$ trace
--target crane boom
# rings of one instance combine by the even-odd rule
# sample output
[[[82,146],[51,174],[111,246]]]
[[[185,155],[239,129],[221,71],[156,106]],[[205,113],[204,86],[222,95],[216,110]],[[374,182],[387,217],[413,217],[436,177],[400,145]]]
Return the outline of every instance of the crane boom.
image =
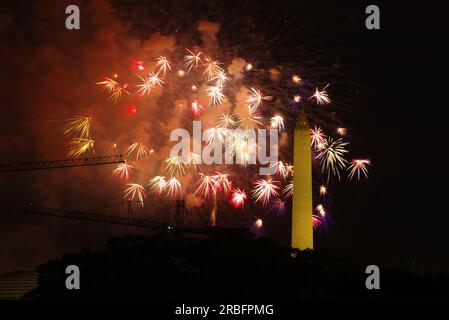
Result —
[[[124,163],[124,160],[122,160],[122,155],[113,155],[111,156],[104,156],[83,158],[79,158],[59,160],[42,161],[34,162],[26,162],[16,163],[0,164],[0,172],[12,172],[21,171],[40,170],[60,168],[76,167],[81,166],[103,165],[107,164]]]
[[[50,208],[31,205],[25,209],[25,213],[59,217],[71,219],[95,222],[114,224],[137,227],[150,228],[158,228],[162,229],[171,230],[173,225],[167,223],[151,221],[147,219],[142,219],[109,215],[106,215],[81,211],[70,210],[55,208]]]

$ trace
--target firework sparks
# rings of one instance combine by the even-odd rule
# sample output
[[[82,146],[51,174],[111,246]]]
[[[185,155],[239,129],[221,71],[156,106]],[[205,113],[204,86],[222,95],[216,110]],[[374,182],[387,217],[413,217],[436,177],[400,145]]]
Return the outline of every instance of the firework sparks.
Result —
[[[166,184],[167,194],[168,195],[173,198],[177,196],[181,191],[181,183],[174,177],[172,177],[172,178],[168,180]]]
[[[248,103],[251,110],[254,111],[258,108],[262,106],[263,102],[263,101],[267,101],[272,100],[273,97],[269,96],[263,96],[263,94],[258,90],[254,88],[251,88],[249,95],[246,101]]]
[[[294,102],[297,103],[301,102],[301,98],[302,99],[300,95],[295,95],[293,98]]]
[[[342,127],[337,128],[337,134],[339,134],[341,136],[345,136],[347,133],[347,129]]]
[[[293,166],[287,165],[282,161],[279,161],[275,162],[271,162],[270,165],[271,168],[275,169],[275,174],[282,176],[285,179],[287,179],[289,175],[293,175]]]
[[[71,141],[69,145],[69,149],[68,156],[71,157],[77,157],[89,151],[91,151],[95,154],[94,147],[94,140],[90,139],[88,139],[76,138]]]
[[[324,147],[319,153],[316,158],[320,160],[322,167],[322,172],[326,171],[329,179],[331,174],[332,174],[340,179],[340,170],[346,166],[347,161],[344,157],[344,155],[349,152],[344,147],[349,144],[341,139],[334,141],[331,137],[325,140]]]
[[[212,86],[207,89],[207,94],[210,98],[210,104],[215,107],[219,107],[226,97],[223,93],[222,90],[223,89],[219,86]]]
[[[213,128],[206,129],[204,133],[204,137],[209,145],[217,142],[219,143],[223,143],[225,139],[226,133],[226,129],[213,127]]]
[[[248,71],[252,70],[253,69],[253,65],[251,63],[247,63],[245,66],[245,70]]]
[[[293,191],[294,185],[293,181],[289,181],[291,182],[284,188],[282,192],[285,196],[286,197],[291,197],[293,195]]]
[[[123,198],[126,200],[134,200],[134,198],[137,198],[143,208],[144,205],[143,201],[146,196],[145,193],[145,188],[139,184],[131,183],[130,184],[126,184],[127,188],[124,190],[124,194]]]
[[[242,190],[238,188],[235,189],[234,188],[231,194],[231,203],[234,207],[235,208],[241,208],[243,207],[246,200],[247,200],[247,196],[244,190]]]
[[[191,103],[191,110],[195,117],[199,117],[203,111],[204,107],[196,101],[195,101]]]
[[[206,68],[203,74],[204,75],[206,76],[206,80],[209,82],[210,81],[221,71],[223,71],[223,70],[220,66],[221,63],[217,61],[212,60],[209,56],[205,60],[205,64]]]
[[[116,169],[115,169],[112,171],[114,175],[118,176],[122,179],[127,180],[129,179],[130,174],[134,168],[132,165],[128,164],[125,162],[126,163],[121,163],[117,165]]]
[[[281,215],[285,212],[285,201],[282,200],[278,198],[276,198],[271,207],[274,211],[275,209],[276,214]]]
[[[213,76],[214,77],[210,80],[215,81],[216,81],[216,86],[222,88],[230,79],[226,74],[224,71],[220,70]]]
[[[161,176],[157,176],[155,177],[149,181],[148,186],[150,190],[150,191],[154,192],[158,195],[161,195],[163,191],[164,191],[167,184],[165,177]]]
[[[284,129],[284,121],[282,116],[278,115],[274,115],[271,119],[270,124],[272,129],[278,129],[278,131],[280,131]]]
[[[229,174],[224,174],[217,172],[216,175],[215,175],[212,177],[215,182],[215,187],[216,191],[221,191],[224,193],[222,194],[228,195],[231,190],[232,190],[232,183],[229,178]]]
[[[64,129],[64,134],[67,135],[72,134],[76,137],[78,137],[82,139],[86,139],[89,138],[90,134],[90,130],[92,119],[91,117],[83,116],[75,116],[74,118],[70,119]]]
[[[216,127],[221,128],[231,128],[237,125],[238,121],[236,119],[235,121],[235,116],[232,114],[222,114],[219,119],[216,125]]]
[[[117,85],[113,90],[112,93],[109,98],[115,103],[117,103],[121,98],[123,94],[129,95],[130,93],[126,90],[128,86],[128,84],[125,84],[122,86]]]
[[[302,84],[303,81],[299,75],[294,75],[292,78],[293,83],[298,84],[298,85]]]
[[[314,129],[310,129],[311,133],[311,146],[313,146],[316,150],[318,147],[319,146],[324,145],[324,144],[326,140],[326,136],[323,131],[320,127],[315,126]]]
[[[316,208],[316,210],[321,216],[322,217],[324,218],[326,214],[326,212],[322,204],[319,204]]]
[[[274,184],[279,182],[277,181],[273,181],[270,177],[266,180],[262,179],[258,180],[254,183],[255,187],[252,192],[252,195],[256,203],[261,201],[263,205],[266,205],[269,201],[272,196],[276,196],[277,197],[279,195],[277,190],[280,188]]]
[[[96,83],[97,85],[101,85],[108,93],[112,93],[118,85],[118,82],[112,79],[107,77],[103,77],[102,80],[102,81]]]
[[[263,220],[259,218],[255,221],[254,226],[257,229],[261,229],[263,226]]]
[[[140,88],[136,93],[140,95],[141,96],[143,96],[150,93],[152,88],[157,85],[160,86],[164,83],[164,81],[160,79],[159,75],[154,73],[151,73],[151,74],[144,78],[138,76],[142,82],[142,83],[136,86],[136,87]]]
[[[320,194],[321,196],[325,196],[327,192],[327,190],[326,186],[322,185],[320,187]]]
[[[316,103],[319,105],[322,105],[329,104],[331,101],[327,92],[326,89],[329,85],[327,85],[321,90],[319,90],[317,86],[315,92],[309,99],[310,101],[312,98],[316,99]]]
[[[128,156],[134,153],[135,153],[135,158],[137,161],[140,157],[147,156],[148,156],[149,153],[151,153],[149,148],[148,147],[148,146],[141,142],[135,142],[128,147],[126,152]]]
[[[159,67],[158,72],[158,73],[162,72],[165,76],[167,69],[170,70],[171,70],[171,64],[167,59],[165,56],[159,56],[157,59],[156,65]]]
[[[187,50],[189,54],[184,57],[185,62],[185,66],[188,70],[189,73],[190,71],[193,67],[198,68],[198,67],[201,62],[201,55],[204,53],[200,51],[196,53],[195,53],[188,49],[185,50]]]
[[[186,172],[186,165],[190,162],[188,161],[184,161],[183,157],[178,155],[176,156],[169,156],[166,160],[166,170],[169,176],[173,177],[174,176],[183,176]]]
[[[312,216],[312,221],[313,229],[316,230],[321,226],[322,222],[321,218],[319,216],[313,215]]]
[[[194,193],[196,195],[204,198],[208,198],[214,193],[216,193],[216,187],[217,181],[215,180],[215,176],[206,175],[200,173],[200,178],[198,184],[198,186]]]
[[[361,173],[366,177],[364,178],[368,179],[368,166],[370,166],[372,162],[368,159],[353,159],[348,167],[349,172],[350,171],[348,176],[351,181],[356,174],[357,176],[357,180],[360,180]]]

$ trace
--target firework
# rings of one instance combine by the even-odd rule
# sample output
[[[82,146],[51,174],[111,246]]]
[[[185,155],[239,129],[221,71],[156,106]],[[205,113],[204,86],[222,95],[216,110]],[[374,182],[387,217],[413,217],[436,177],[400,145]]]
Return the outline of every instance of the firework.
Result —
[[[368,179],[368,166],[370,166],[372,162],[368,159],[353,159],[348,167],[349,172],[350,171],[348,176],[351,181],[355,174],[357,175],[357,180],[360,180],[360,178],[362,172],[366,179]]]
[[[168,195],[173,198],[177,196],[181,191],[181,183],[174,177],[172,177],[172,178],[168,180],[166,184],[167,194]]]
[[[203,174],[200,173],[200,178],[198,184],[198,186],[194,193],[196,195],[205,198],[209,198],[212,194],[216,193],[216,189],[217,181],[215,180],[215,176],[211,176]]]
[[[171,64],[167,59],[165,56],[159,56],[157,59],[156,65],[159,67],[158,72],[158,73],[162,72],[165,76],[167,69],[170,70],[171,70]]]
[[[210,104],[215,107],[219,107],[226,97],[223,93],[222,90],[223,89],[219,86],[212,86],[207,89],[207,94],[210,98]]]
[[[137,198],[141,205],[142,206],[144,205],[143,201],[146,196],[145,193],[145,188],[142,186],[138,184],[134,183],[129,183],[131,184],[126,184],[127,188],[124,190],[124,194],[123,198],[126,200],[134,200],[134,198]]]
[[[278,129],[278,131],[280,131],[284,129],[284,121],[282,116],[278,115],[274,115],[271,119],[270,124],[272,129]]]
[[[326,136],[320,127],[315,126],[314,129],[310,129],[311,131],[311,146],[315,147],[317,149],[319,145],[321,145],[320,146],[324,144],[326,140]]]
[[[321,196],[325,196],[327,192],[327,188],[323,185],[321,185],[320,188],[320,194]]]
[[[293,190],[294,186],[293,181],[289,181],[291,182],[284,188],[282,192],[285,196],[286,197],[291,197],[293,194]]]
[[[233,189],[231,195],[231,203],[235,208],[239,208],[243,207],[246,200],[247,200],[247,196],[244,190],[241,190],[237,188],[235,189]]]
[[[178,155],[174,156],[169,156],[166,160],[166,170],[169,176],[173,177],[174,176],[183,176],[186,172],[186,165],[190,162],[188,161],[184,161],[183,157]]]
[[[191,152],[189,155],[189,159],[188,164],[190,166],[192,166],[194,171],[197,172],[198,166],[199,166],[203,163],[202,162],[201,156],[195,153]]]
[[[261,229],[263,226],[263,220],[259,218],[255,221],[254,226],[257,229]]]
[[[229,80],[229,76],[228,78],[225,72],[221,70],[219,70],[213,77],[211,80],[214,81],[216,81],[216,86],[220,87],[221,89]]]
[[[284,164],[283,161],[279,161],[275,162],[271,162],[270,165],[271,168],[275,169],[275,174],[280,175],[285,179],[288,178],[289,175],[293,175],[293,166]]]
[[[337,134],[339,134],[341,136],[345,136],[347,133],[347,129],[342,127],[337,128]]]
[[[112,170],[113,174],[118,176],[122,179],[127,180],[129,179],[130,174],[134,168],[132,165],[128,164],[125,162],[126,163],[121,163],[117,165],[116,169]]]
[[[235,116],[232,114],[222,114],[219,119],[216,125],[216,127],[221,128],[231,128],[237,125],[238,121],[236,119],[235,121]]]
[[[212,60],[209,56],[205,60],[205,64],[206,68],[203,74],[204,75],[206,76],[206,80],[209,82],[210,81],[221,71],[223,71],[223,70],[220,66],[221,63],[217,61]]]
[[[272,100],[273,97],[269,96],[263,96],[261,92],[261,91],[258,90],[254,88],[251,88],[249,95],[246,101],[249,105],[251,111],[252,110],[253,111],[262,106],[264,100],[267,101]]]
[[[121,98],[123,94],[129,95],[129,92],[126,90],[128,86],[128,84],[125,84],[122,86],[117,85],[113,90],[112,93],[109,98],[115,103],[117,103]]]
[[[326,212],[322,204],[319,204],[316,208],[316,210],[321,216],[322,217],[324,218],[326,214]]]
[[[261,201],[263,205],[266,205],[269,201],[272,196],[277,196],[279,195],[277,190],[280,188],[274,184],[279,182],[277,181],[273,181],[270,177],[266,180],[262,179],[258,180],[254,183],[255,187],[252,192],[252,195],[256,203]]]
[[[196,53],[195,53],[188,49],[185,50],[187,50],[189,54],[184,56],[185,64],[185,66],[188,70],[189,73],[192,68],[193,67],[198,68],[198,67],[201,62],[201,57],[202,53],[201,51]]]
[[[293,83],[300,85],[303,82],[300,76],[298,75],[294,75],[292,78]]]
[[[140,142],[135,142],[128,147],[126,152],[128,156],[132,154],[133,153],[135,153],[135,158],[137,161],[140,157],[144,156],[148,156],[149,153],[151,153],[149,148],[144,143]]]
[[[69,145],[69,149],[68,156],[71,157],[77,157],[89,151],[91,151],[95,154],[94,147],[94,140],[90,139],[76,138],[71,141]]]
[[[293,99],[295,103],[299,103],[301,100],[302,99],[300,95],[295,95],[293,98]]]
[[[340,170],[346,166],[347,161],[344,157],[344,155],[349,152],[344,147],[349,144],[341,139],[334,141],[331,137],[325,140],[324,147],[319,153],[316,158],[320,160],[322,167],[322,172],[326,171],[329,179],[331,174],[332,174],[340,179]]]
[[[217,172],[212,178],[215,182],[215,190],[217,191],[221,191],[224,193],[222,194],[228,195],[229,193],[232,189],[232,183],[229,179],[229,174],[224,174]]]
[[[279,215],[282,215],[285,211],[285,206],[286,202],[278,198],[276,198],[272,204],[271,208]]]
[[[319,216],[313,215],[312,216],[312,221],[313,229],[316,230],[321,226],[322,222],[321,218]]]
[[[89,138],[90,134],[90,128],[92,120],[92,118],[91,117],[83,116],[75,116],[74,118],[70,119],[64,129],[64,134],[67,135],[72,134],[76,137],[78,137],[82,139],[86,139]]]
[[[248,71],[252,70],[253,66],[251,63],[247,63],[245,66],[245,70]]]
[[[118,85],[118,82],[112,79],[105,77],[104,78],[103,76],[102,81],[96,83],[97,85],[101,85],[108,93],[112,93]]]
[[[329,85],[325,85],[327,86],[322,89],[323,90],[319,90],[317,86],[315,92],[309,99],[315,98],[318,105],[322,105],[329,104],[331,101],[327,92],[326,89]]]
[[[261,122],[263,118],[261,114],[256,110],[252,110],[248,105],[248,115],[247,117],[243,117],[240,122],[240,127],[248,129],[251,128],[256,129],[254,128],[259,128],[263,126],[262,122]]]
[[[195,101],[191,103],[191,110],[195,117],[199,117],[203,111],[204,107],[196,101]]]
[[[217,142],[222,144],[224,141],[226,134],[226,129],[213,127],[206,130],[205,129],[204,136],[208,144],[212,144]]]
[[[149,181],[148,186],[150,190],[150,191],[154,192],[158,195],[161,195],[163,191],[164,191],[167,184],[167,182],[163,176],[157,176],[155,177]]]
[[[136,86],[136,87],[140,88],[136,93],[141,95],[142,96],[143,96],[150,93],[152,88],[156,85],[161,86],[164,82],[160,78],[158,74],[152,73],[151,74],[144,78],[138,76],[142,82],[142,83]]]

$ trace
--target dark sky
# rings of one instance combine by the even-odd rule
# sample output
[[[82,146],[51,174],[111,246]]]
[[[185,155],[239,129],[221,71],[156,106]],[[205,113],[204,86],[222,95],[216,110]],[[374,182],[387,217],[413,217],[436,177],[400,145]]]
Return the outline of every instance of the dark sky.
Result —
[[[192,19],[216,21],[221,25],[220,37],[230,45],[240,42],[250,43],[252,34],[259,34],[268,39],[266,46],[257,50],[270,50],[270,59],[277,63],[294,62],[313,57],[306,67],[341,65],[336,71],[324,71],[336,84],[336,94],[349,101],[354,112],[346,117],[357,137],[356,151],[369,156],[374,163],[369,182],[357,185],[346,183],[334,190],[332,196],[335,225],[329,234],[317,236],[317,247],[329,247],[370,263],[379,264],[414,259],[418,264],[449,268],[447,227],[449,220],[445,203],[447,172],[445,168],[445,82],[441,80],[447,71],[444,58],[448,56],[443,44],[449,20],[441,5],[431,1],[419,6],[403,1],[394,5],[377,2],[381,10],[381,30],[366,31],[364,9],[368,3],[354,1],[299,1],[239,2],[241,7],[211,1],[181,1],[176,5],[163,7],[160,1],[147,6],[144,1],[113,2],[119,16],[109,14],[109,6],[102,1],[79,1],[83,15],[82,29],[78,35],[63,29],[65,1],[2,1],[0,19],[1,109],[0,162],[28,160],[57,159],[65,155],[61,151],[60,122],[73,114],[69,111],[82,103],[87,109],[100,94],[86,94],[86,89],[97,77],[120,64],[117,53],[125,47],[134,52],[145,52],[145,43],[155,51],[158,44],[165,48],[172,45],[164,38],[151,38],[156,31],[166,36],[187,25]],[[32,268],[41,262],[69,250],[77,250],[86,246],[99,247],[109,236],[135,232],[125,228],[26,216],[22,209],[32,200],[48,206],[73,207],[82,202],[84,208],[100,208],[110,193],[117,195],[119,191],[107,185],[111,168],[99,168],[94,171],[87,169],[71,169],[63,171],[0,174],[2,208],[0,219],[0,271]],[[135,38],[145,38],[148,42],[137,44],[124,35],[126,30]],[[282,229],[268,232],[276,238],[289,233]],[[84,186],[101,183],[93,200],[91,189]],[[165,14],[157,14],[156,3]],[[350,90],[344,90],[350,83],[354,83]],[[329,47],[329,54],[322,54]]]

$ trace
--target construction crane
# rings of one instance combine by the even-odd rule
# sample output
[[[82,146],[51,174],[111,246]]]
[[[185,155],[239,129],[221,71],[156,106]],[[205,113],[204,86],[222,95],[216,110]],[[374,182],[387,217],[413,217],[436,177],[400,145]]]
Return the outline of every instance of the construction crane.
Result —
[[[103,165],[110,164],[124,163],[126,162],[122,159],[122,155],[113,155],[109,156],[104,156],[83,158],[79,158],[59,160],[55,160],[32,162],[10,163],[4,164],[0,164],[0,172],[11,172],[24,171],[39,170],[74,167],[83,166]]]
[[[152,221],[148,219],[143,219],[133,218],[128,215],[128,217],[117,216],[92,213],[81,211],[69,210],[57,208],[50,208],[38,206],[31,204],[25,209],[25,213],[58,217],[79,220],[103,223],[113,224],[136,227],[169,231],[173,230],[174,226],[168,223]]]

